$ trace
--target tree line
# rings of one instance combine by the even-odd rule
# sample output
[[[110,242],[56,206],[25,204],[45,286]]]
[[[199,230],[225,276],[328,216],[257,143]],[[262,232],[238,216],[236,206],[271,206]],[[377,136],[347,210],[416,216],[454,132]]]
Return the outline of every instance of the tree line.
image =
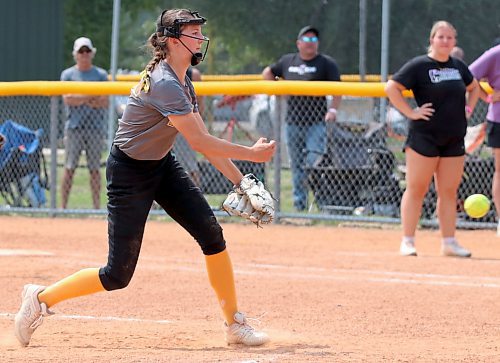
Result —
[[[308,24],[316,26],[320,31],[320,51],[335,58],[343,74],[357,74],[359,62],[359,0],[260,0],[256,1],[240,0],[187,0],[183,1],[121,0],[118,68],[140,71],[150,58],[145,46],[147,39],[154,30],[156,17],[166,8],[188,8],[198,11],[209,20],[203,31],[210,39],[210,49],[206,60],[200,67],[202,72],[212,74],[260,73],[265,66],[277,60],[282,54],[296,51],[295,42],[298,30]],[[426,52],[430,29],[436,20],[446,20],[452,23],[458,30],[458,44],[465,50],[465,61],[470,63],[492,45],[495,38],[500,37],[500,0],[459,0],[449,1],[427,0],[392,0],[390,6],[389,72],[394,72],[408,59]],[[80,36],[89,36],[98,50],[94,63],[109,70],[110,59],[113,1],[103,0],[65,0],[64,5],[64,49],[71,49],[74,39]],[[380,57],[382,0],[366,0],[366,73],[376,74],[380,73]],[[65,52],[65,67],[73,64],[71,52]]]

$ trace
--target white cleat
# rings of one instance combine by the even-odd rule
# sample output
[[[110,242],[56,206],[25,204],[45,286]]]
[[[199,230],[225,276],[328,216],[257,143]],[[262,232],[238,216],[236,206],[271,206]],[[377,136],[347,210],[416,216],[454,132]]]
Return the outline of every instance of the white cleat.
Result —
[[[411,241],[404,241],[404,239],[401,243],[400,248],[400,255],[405,256],[417,256],[417,252],[415,247],[415,243]]]
[[[38,299],[38,294],[43,291],[46,287],[38,285],[28,284],[24,286],[22,294],[22,302],[21,307],[15,318],[15,334],[22,346],[27,346],[29,343],[32,335],[38,326],[40,326],[43,322],[43,317],[53,314],[47,307],[45,303],[40,303]]]
[[[441,247],[441,252],[443,256],[448,256],[461,257],[466,258],[471,257],[471,252],[468,250],[460,246],[456,240],[451,243],[443,243]]]
[[[235,322],[228,326],[225,322],[224,324],[225,338],[228,345],[233,344],[242,344],[248,346],[257,346],[262,345],[269,342],[269,337],[266,333],[255,330],[252,326],[249,325],[245,316],[243,313],[237,312],[234,316]]]

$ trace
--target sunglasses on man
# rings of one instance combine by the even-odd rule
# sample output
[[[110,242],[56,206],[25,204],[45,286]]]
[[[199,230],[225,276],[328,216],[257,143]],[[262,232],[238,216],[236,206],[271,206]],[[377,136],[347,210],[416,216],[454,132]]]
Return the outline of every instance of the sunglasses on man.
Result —
[[[303,36],[299,39],[302,41],[307,43],[312,42],[314,43],[318,42],[319,38],[316,36],[311,37],[307,36]]]
[[[80,54],[86,53],[90,53],[92,52],[91,49],[84,47],[83,47],[79,49],[78,52]]]

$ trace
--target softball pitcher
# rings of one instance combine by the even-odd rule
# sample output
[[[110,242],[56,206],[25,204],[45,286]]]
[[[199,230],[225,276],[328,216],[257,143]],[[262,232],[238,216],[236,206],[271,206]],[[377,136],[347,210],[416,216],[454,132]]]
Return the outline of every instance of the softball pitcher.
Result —
[[[156,32],[150,36],[148,43],[154,55],[144,71],[140,82],[132,91],[126,108],[118,128],[107,162],[106,171],[108,195],[108,237],[109,249],[107,266],[84,269],[47,287],[31,284],[25,285],[22,295],[22,305],[15,318],[15,334],[22,345],[27,346],[35,329],[42,323],[44,317],[52,314],[49,308],[64,300],[98,292],[125,288],[132,278],[140,251],[145,224],[153,201],[157,202],[168,214],[190,233],[200,246],[205,257],[209,280],[217,296],[224,318],[225,337],[228,344],[261,345],[270,340],[265,333],[258,331],[248,324],[244,314],[238,311],[232,267],[221,228],[201,192],[170,152],[178,132],[185,137],[193,149],[201,153],[233,183],[237,186],[244,177],[229,158],[235,158],[257,162],[267,162],[272,158],[277,144],[273,141],[268,142],[262,138],[250,147],[235,144],[215,137],[209,134],[200,116],[193,86],[186,73],[189,66],[199,64],[206,55],[209,39],[202,35],[201,26],[207,21],[197,13],[184,9],[164,10],[157,21]],[[203,54],[202,46],[206,41],[207,45]]]

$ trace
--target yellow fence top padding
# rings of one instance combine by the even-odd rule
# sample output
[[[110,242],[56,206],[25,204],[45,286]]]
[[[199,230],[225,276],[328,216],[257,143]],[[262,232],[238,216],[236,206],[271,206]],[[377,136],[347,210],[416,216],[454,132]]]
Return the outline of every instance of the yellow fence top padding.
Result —
[[[345,95],[375,97],[385,97],[384,83],[337,82],[303,81],[225,81],[223,82],[193,82],[198,95],[246,95],[257,94],[280,95],[310,95],[314,96],[323,95]],[[33,81],[25,81],[21,82],[0,82],[0,96],[14,96],[31,95],[50,96],[68,94],[111,95],[129,95],[131,87],[136,86],[136,82],[87,82]]]
[[[309,81],[227,81],[223,82],[193,82],[198,95],[248,95],[257,94],[280,95],[308,95],[312,96],[331,95],[343,95],[367,97],[386,97],[384,89],[386,83],[360,82],[331,82]],[[22,82],[0,82],[0,96],[53,96],[67,94],[110,95],[130,95],[130,89],[135,86],[137,82],[87,82],[33,81],[24,81]],[[485,83],[481,84],[490,94],[493,90]],[[405,90],[404,94],[407,98],[412,96],[411,92]]]
[[[225,82],[198,82],[196,85],[197,94],[204,95],[216,94],[239,95],[257,94],[280,95],[308,95],[312,96],[331,95],[343,95],[373,97],[385,97],[385,83],[335,82],[311,81],[229,81]]]
[[[98,82],[44,81],[22,81],[20,82],[0,82],[0,96],[19,96],[26,95],[51,96],[67,94],[107,95],[128,95],[131,89],[137,82]]]

